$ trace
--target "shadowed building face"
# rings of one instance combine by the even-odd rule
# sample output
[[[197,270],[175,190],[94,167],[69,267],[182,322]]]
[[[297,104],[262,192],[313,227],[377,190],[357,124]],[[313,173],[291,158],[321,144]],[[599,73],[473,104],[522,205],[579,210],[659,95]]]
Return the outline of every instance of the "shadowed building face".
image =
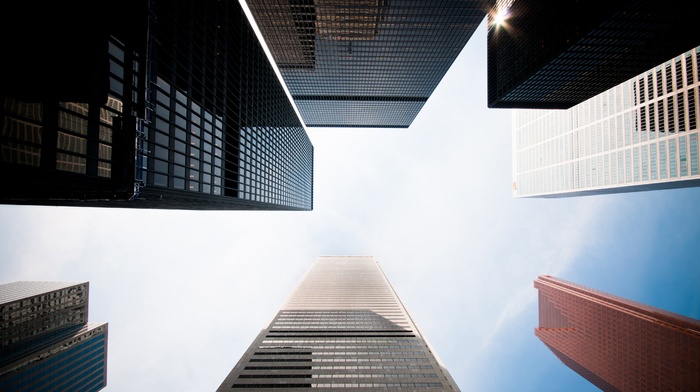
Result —
[[[32,282],[21,281],[0,285],[0,391],[99,391],[107,385],[107,359],[108,323],[88,322],[88,304],[89,282]]]
[[[1,203],[201,210],[313,210],[313,146],[239,1],[149,1],[127,0],[107,12],[85,1],[36,6],[36,2],[23,2],[20,9],[4,10],[9,23],[0,24],[4,37],[14,37],[4,51],[13,59],[11,69],[0,77],[3,87],[0,99],[0,173],[10,186],[0,189]],[[36,64],[52,64],[37,71]],[[53,37],[48,31],[64,31]]]
[[[499,0],[489,17],[488,36],[488,107],[494,108],[567,109],[611,88],[664,61],[691,49],[699,44],[694,14],[684,4],[673,4],[652,0],[591,0],[587,1],[565,0]]]

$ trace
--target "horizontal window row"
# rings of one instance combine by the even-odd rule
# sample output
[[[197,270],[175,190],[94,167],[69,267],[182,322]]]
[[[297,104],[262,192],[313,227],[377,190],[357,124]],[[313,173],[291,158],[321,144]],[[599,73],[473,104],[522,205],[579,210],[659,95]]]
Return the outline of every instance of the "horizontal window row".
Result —
[[[425,353],[422,351],[325,351],[303,352],[291,352],[288,351],[284,352],[257,352],[253,355],[312,355],[316,356],[333,355],[343,356],[364,355],[420,355]]]
[[[372,349],[411,348],[422,348],[421,345],[356,345],[336,345],[332,344],[324,345],[304,345],[300,344],[298,345],[287,345],[283,346],[277,345],[262,345],[257,348],[262,349],[273,349],[286,348],[305,349],[303,348],[312,349]]]
[[[231,388],[441,388],[443,383],[341,383],[322,383],[324,384],[314,383],[309,384],[305,383],[286,383],[282,384],[234,384]]]
[[[368,338],[353,338],[337,337],[339,338],[327,339],[308,338],[304,339],[288,339],[282,338],[266,339],[261,342],[264,344],[300,344],[323,343],[333,344],[354,343],[393,343],[405,341],[406,342],[418,342],[418,339],[407,337],[392,337],[388,340],[386,337]]]
[[[418,369],[432,369],[432,365],[333,365],[329,366],[246,366],[243,370],[319,370],[395,370]]]
[[[305,362],[328,363],[360,362],[365,362],[369,363],[376,362],[427,362],[430,360],[426,357],[406,358],[400,358],[395,358],[292,358],[253,358],[248,361],[251,362]]]
[[[334,365],[330,366],[312,366],[312,370],[391,370],[414,369],[430,369],[434,368],[430,365]]]
[[[340,373],[330,374],[290,374],[268,373],[263,374],[242,374],[237,377],[240,379],[254,379],[277,378],[307,378],[311,379],[320,378],[330,378],[334,379],[351,378],[432,378],[438,378],[437,374],[433,373],[428,373],[424,374],[416,373],[386,374],[381,373],[377,374],[368,374],[348,373],[344,374]]]

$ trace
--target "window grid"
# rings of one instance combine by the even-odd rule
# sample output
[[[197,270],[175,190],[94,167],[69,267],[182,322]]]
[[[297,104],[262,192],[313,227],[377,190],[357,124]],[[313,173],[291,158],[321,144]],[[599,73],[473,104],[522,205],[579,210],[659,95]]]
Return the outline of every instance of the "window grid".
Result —
[[[311,209],[313,201],[313,147],[244,13],[238,4],[210,3],[195,6],[191,3],[183,2],[158,11],[160,20],[176,20],[181,12],[189,15],[194,23],[186,25],[156,22],[160,58],[151,90],[152,109],[149,113],[146,186],[167,188],[191,193],[191,197],[218,197],[221,203],[234,203],[255,208],[272,209]],[[231,60],[223,67],[222,58]],[[170,79],[162,75],[173,75]]]
[[[410,125],[485,15],[486,8],[454,0],[448,0],[437,3],[425,0],[403,3],[392,2],[385,0],[329,0],[313,3],[278,0],[267,1],[255,0],[247,3],[306,125],[310,127],[390,127],[405,128]]]
[[[633,186],[686,179],[695,175],[694,162],[695,145],[698,135],[696,112],[698,108],[696,72],[697,51],[692,51],[566,111],[519,110],[514,112],[514,196],[569,194],[579,192],[605,192],[606,188]]]

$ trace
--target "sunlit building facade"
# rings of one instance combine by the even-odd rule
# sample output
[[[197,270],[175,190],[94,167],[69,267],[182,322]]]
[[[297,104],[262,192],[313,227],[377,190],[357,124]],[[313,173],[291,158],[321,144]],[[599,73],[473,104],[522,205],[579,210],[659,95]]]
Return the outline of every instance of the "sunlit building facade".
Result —
[[[10,185],[0,192],[0,202],[16,204],[48,204],[140,208],[306,210],[313,209],[313,146],[239,2],[179,0],[169,1],[123,1],[112,14],[78,2],[19,13],[15,25],[3,27],[8,35],[32,23],[43,26],[41,31],[22,36],[19,43],[4,49],[20,60],[7,78],[9,87],[3,95],[0,170]],[[74,26],[76,36],[88,36],[79,44],[61,35],[45,40],[46,31],[62,29],[64,24]],[[36,81],[33,63],[52,63],[60,56],[63,60]]]
[[[568,109],[620,84],[651,68],[700,44],[695,26],[695,14],[689,11],[689,4],[683,2],[671,4],[654,0],[498,0],[488,19],[488,107],[498,108]]]
[[[604,391],[640,391],[645,390],[684,391],[700,391],[700,321],[671,312],[633,301],[549,276],[541,276],[533,283],[539,294],[539,325],[535,330],[535,335],[567,366]]]
[[[307,127],[371,127],[408,128],[493,4],[492,0],[446,1],[410,0],[391,1],[385,0],[319,0],[313,1],[251,0],[247,3],[293,99]]]
[[[15,282],[0,285],[0,391],[99,391],[107,385],[107,349],[108,323],[88,322],[88,302],[89,282]]]
[[[218,391],[249,389],[258,391],[276,388],[317,388],[328,390],[337,388],[391,391],[405,390],[420,391],[460,391],[447,370],[443,366],[414,323],[377,263],[372,257],[330,256],[317,258],[270,324],[261,332],[220,386]]]
[[[669,60],[631,79],[568,110],[514,110],[512,134],[513,150],[513,197],[563,197],[698,186],[700,182],[698,155],[698,112],[700,79],[698,73],[698,49],[694,49]]]

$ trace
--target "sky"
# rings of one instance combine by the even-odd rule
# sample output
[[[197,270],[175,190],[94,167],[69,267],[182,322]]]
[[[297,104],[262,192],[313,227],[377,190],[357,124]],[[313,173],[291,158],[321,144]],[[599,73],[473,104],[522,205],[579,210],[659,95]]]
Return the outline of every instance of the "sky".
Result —
[[[539,274],[548,274],[700,320],[700,188],[694,188],[555,199],[514,199],[511,190],[511,111],[486,107],[486,27],[482,23],[409,129],[307,129],[315,149],[314,211],[189,211],[0,205],[0,284],[21,280],[90,281],[89,320],[109,322],[107,391],[215,391],[256,336],[270,321],[315,258],[324,255],[374,255],[413,318],[462,391],[594,391],[598,389],[561,363],[533,334],[537,323],[537,293],[532,284]]]

